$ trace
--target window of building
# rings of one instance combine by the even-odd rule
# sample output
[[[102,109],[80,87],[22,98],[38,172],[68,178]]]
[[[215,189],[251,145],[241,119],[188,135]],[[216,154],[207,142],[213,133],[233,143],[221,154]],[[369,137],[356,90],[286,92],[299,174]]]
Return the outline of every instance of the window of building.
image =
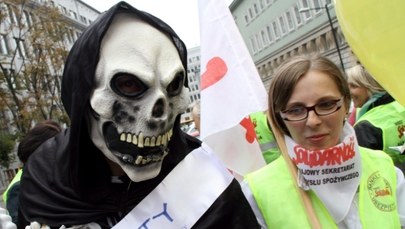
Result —
[[[84,16],[80,16],[80,18],[81,22],[86,23],[86,18]]]
[[[248,14],[245,14],[244,19],[245,19],[245,23],[248,24],[249,23],[249,19]]]
[[[252,50],[254,54],[257,53],[257,48],[256,43],[254,38],[251,38],[250,41],[252,49]]]
[[[314,11],[316,15],[321,13],[322,11],[322,5],[321,0],[313,0]]]
[[[295,4],[293,8],[294,10],[295,19],[297,26],[299,26],[303,24],[303,20],[301,16],[301,12],[300,14],[298,4]]]
[[[284,16],[283,15],[279,17],[278,20],[280,24],[281,31],[283,35],[287,33],[287,27]]]
[[[267,46],[269,44],[268,37],[266,34],[266,31],[265,30],[261,30],[261,38],[264,46]]]
[[[258,15],[259,13],[259,11],[257,3],[255,3],[253,4],[255,15]]]
[[[5,34],[1,34],[0,37],[0,50],[1,54],[5,55],[9,54],[9,47],[7,39],[7,36]]]
[[[249,16],[250,18],[254,18],[254,14],[253,13],[252,8],[249,8],[248,13],[249,11]]]
[[[275,39],[281,38],[280,37],[280,33],[278,25],[279,24],[275,21],[273,21],[272,24],[272,28],[274,33]]]
[[[24,24],[25,25],[29,28],[30,28],[32,24],[31,21],[30,14],[26,11],[24,9],[22,16],[21,14],[22,21]]]
[[[258,50],[262,50],[263,46],[262,41],[259,35],[260,34],[255,34],[255,39],[257,44]]]
[[[271,27],[272,26],[268,25],[266,26],[266,30],[268,38],[270,44],[274,42],[274,37],[272,32]]]
[[[9,20],[8,17],[8,7],[4,2],[0,2],[0,12],[2,12],[2,15],[4,11],[4,15],[3,16],[8,20]]]
[[[264,1],[266,0],[259,0],[259,2],[261,10],[264,10],[265,8],[265,2]]]
[[[307,0],[300,0],[301,5],[301,9],[308,9],[310,8],[309,1]],[[304,12],[302,12],[302,13],[305,21],[309,20],[311,17],[311,12],[312,11],[308,10]]]
[[[70,16],[77,20],[77,16],[76,12],[75,12],[71,10],[70,11]]]
[[[24,42],[25,41],[20,38],[14,38],[15,43],[19,57],[26,57],[27,51],[26,53],[26,48]]]
[[[15,14],[15,9],[14,7],[10,5],[6,5],[7,7],[8,18],[10,23],[15,24],[18,22],[17,18]]]
[[[287,11],[285,14],[287,22],[288,30],[290,31],[294,29],[294,24],[293,17],[291,13],[291,11]]]

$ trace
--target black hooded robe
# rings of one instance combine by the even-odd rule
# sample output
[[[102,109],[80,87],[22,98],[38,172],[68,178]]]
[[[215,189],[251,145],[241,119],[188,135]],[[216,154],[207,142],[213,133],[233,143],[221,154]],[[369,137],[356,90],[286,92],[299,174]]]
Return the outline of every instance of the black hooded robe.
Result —
[[[94,146],[88,133],[85,115],[89,108],[89,101],[94,82],[95,71],[99,57],[99,50],[102,39],[116,14],[122,12],[134,14],[171,37],[177,48],[184,67],[187,68],[187,51],[185,45],[171,28],[161,20],[145,12],[139,11],[124,2],[120,2],[102,15],[82,34],[70,51],[64,70],[62,84],[62,100],[71,121],[71,127],[40,146],[24,166],[24,172],[21,182],[20,208],[18,228],[23,228],[31,222],[36,221],[58,229],[61,225],[70,226],[86,224],[96,222],[103,228],[109,228],[118,222],[158,185],[183,158],[194,149],[200,146],[201,142],[183,133],[180,128],[180,114],[176,120],[172,138],[169,144],[170,153],[164,160],[160,174],[155,178],[140,182],[131,182],[127,176],[120,177],[121,183],[112,183],[110,171],[103,153]],[[224,191],[194,225],[193,228],[260,228],[253,212],[242,192],[239,183],[234,179]],[[200,197],[196,196],[194,200],[198,201]],[[210,185],[205,182],[200,185]]]

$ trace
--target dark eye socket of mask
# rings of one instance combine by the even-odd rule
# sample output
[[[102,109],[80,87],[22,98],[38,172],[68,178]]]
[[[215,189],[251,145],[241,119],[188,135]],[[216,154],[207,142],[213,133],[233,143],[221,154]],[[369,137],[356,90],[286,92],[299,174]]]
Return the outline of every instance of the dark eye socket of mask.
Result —
[[[130,97],[138,97],[140,96],[148,89],[146,85],[135,76],[130,74],[122,73],[118,73],[120,74],[115,75],[111,81],[111,86],[114,91],[115,92],[123,96]]]
[[[167,88],[167,92],[169,96],[175,96],[180,94],[183,87],[184,81],[184,74],[183,72],[179,72],[175,77],[171,83],[169,84]]]

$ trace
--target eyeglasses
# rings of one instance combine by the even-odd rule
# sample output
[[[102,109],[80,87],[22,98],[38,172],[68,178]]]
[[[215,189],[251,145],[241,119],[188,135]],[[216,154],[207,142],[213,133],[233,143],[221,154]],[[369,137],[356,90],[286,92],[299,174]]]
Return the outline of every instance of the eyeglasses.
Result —
[[[339,98],[341,99],[324,101],[309,107],[298,105],[292,107],[282,111],[280,111],[280,116],[281,116],[283,120],[290,121],[301,121],[307,119],[309,111],[314,111],[316,115],[321,116],[325,116],[333,113],[339,110],[342,106],[344,97]]]

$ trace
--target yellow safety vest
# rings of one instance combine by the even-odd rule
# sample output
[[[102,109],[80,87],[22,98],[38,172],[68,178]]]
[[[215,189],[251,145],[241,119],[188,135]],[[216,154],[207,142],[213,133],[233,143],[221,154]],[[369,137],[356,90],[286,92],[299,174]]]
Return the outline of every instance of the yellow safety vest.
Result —
[[[3,198],[3,200],[6,206],[8,194],[9,189],[17,182],[20,181],[22,174],[22,169],[19,169],[17,173],[12,180],[5,191],[4,192],[2,196]]]
[[[268,228],[291,228],[310,229],[311,226],[306,214],[305,208],[297,191],[291,174],[283,157],[279,159],[259,170],[249,174],[245,177],[261,212],[267,224]],[[360,152],[362,160],[362,174],[359,189],[359,216],[363,229],[379,228],[400,228],[400,223],[397,210],[396,191],[396,173],[391,159],[384,152],[360,147]],[[317,216],[323,228],[338,228],[332,217],[322,203],[312,191],[308,191],[309,196]]]
[[[388,147],[395,146],[400,146],[404,144],[404,138],[403,133],[405,130],[405,107],[401,105],[398,102],[394,101],[393,102],[383,105],[375,107],[368,111],[357,120],[354,126],[361,121],[366,120],[376,127],[382,129],[382,135],[383,151],[387,153],[392,159],[396,165],[405,162],[405,156],[394,150]]]
[[[264,158],[267,164],[273,161],[279,157],[280,155],[280,151],[278,147],[278,145],[270,128],[268,125],[266,113],[262,112],[257,112],[250,115],[250,118],[255,127],[255,129],[256,137],[260,145],[261,150]]]

